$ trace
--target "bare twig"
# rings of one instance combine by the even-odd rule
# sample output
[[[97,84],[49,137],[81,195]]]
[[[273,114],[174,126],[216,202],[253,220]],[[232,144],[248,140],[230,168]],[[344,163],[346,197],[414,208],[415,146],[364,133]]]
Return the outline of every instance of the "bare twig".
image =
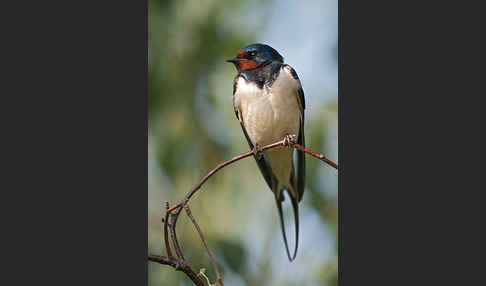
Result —
[[[201,230],[194,217],[193,217],[188,205],[185,205],[184,207],[189,218],[190,218],[198,232],[203,243],[208,253],[211,262],[216,274],[216,278],[219,284],[223,286],[223,283],[217,266],[211,251]]]
[[[306,153],[316,158],[317,158],[333,167],[334,168],[338,170],[338,164],[337,164],[332,161],[328,159],[322,154],[317,153],[310,150],[301,145],[297,144],[294,145],[295,148],[305,152]]]
[[[175,251],[178,257],[183,261],[185,261],[181,250],[178,241],[175,229],[178,216],[182,207],[180,203],[176,209],[175,207],[175,214],[170,211],[170,208],[169,210],[170,226],[170,230],[172,241],[173,242]]]
[[[166,210],[164,222],[164,240],[166,249],[168,256],[168,257],[172,257],[172,254],[168,238],[168,234],[167,227],[168,227],[169,203],[168,201],[165,201],[165,206]]]
[[[190,210],[187,204],[191,198],[211,176],[223,168],[235,162],[250,156],[255,155],[253,151],[238,155],[229,160],[219,164],[207,174],[189,191],[181,202],[170,207],[167,201],[165,203],[166,211],[164,223],[164,233],[165,245],[168,256],[163,256],[149,255],[148,260],[173,267],[177,270],[182,271],[193,281],[195,285],[202,286],[202,282],[186,262],[179,244],[176,233],[176,222],[183,207],[191,220],[199,234],[202,241],[207,251],[219,285],[224,286],[216,263],[211,251],[201,230]],[[261,148],[262,151],[281,146],[289,146],[300,150],[328,164],[336,169],[340,168],[337,164],[328,159],[323,155],[312,151],[298,144],[285,139],[268,145]],[[170,237],[174,247],[175,252],[178,258],[173,257],[169,243],[168,232],[170,232]]]
[[[205,286],[204,284],[197,275],[188,265],[173,257],[169,257],[153,255],[148,255],[148,260],[154,262],[155,262],[173,267],[175,270],[184,272],[193,282],[195,285],[200,286]]]

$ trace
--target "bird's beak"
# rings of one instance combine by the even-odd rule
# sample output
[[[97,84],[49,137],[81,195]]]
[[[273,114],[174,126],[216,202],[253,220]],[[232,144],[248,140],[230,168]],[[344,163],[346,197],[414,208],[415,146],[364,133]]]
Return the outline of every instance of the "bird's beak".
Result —
[[[235,63],[239,61],[239,59],[235,58],[230,59],[226,60],[226,62]]]

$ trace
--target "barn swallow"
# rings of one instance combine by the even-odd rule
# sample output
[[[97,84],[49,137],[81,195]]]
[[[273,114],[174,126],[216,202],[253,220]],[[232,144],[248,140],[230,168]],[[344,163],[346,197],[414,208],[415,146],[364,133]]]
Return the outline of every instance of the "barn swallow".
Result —
[[[261,152],[261,147],[284,139],[293,141],[305,147],[304,124],[304,113],[305,105],[304,94],[298,75],[292,67],[284,63],[283,57],[274,49],[267,45],[257,43],[249,45],[241,49],[234,58],[226,61],[233,63],[238,72],[233,82],[233,102],[235,114],[241,125],[242,129],[259,168],[267,184],[275,196],[284,242],[289,260],[293,261],[297,253],[299,232],[298,203],[302,200],[305,183],[305,152],[282,146]],[[290,254],[282,213],[283,191],[286,190],[293,206],[296,238],[293,257]],[[297,153],[294,159],[294,152]]]

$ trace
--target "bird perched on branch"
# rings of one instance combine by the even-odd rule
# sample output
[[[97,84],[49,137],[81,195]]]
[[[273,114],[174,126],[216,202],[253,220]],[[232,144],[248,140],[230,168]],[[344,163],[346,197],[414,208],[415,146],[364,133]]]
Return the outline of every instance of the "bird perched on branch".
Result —
[[[294,260],[297,253],[299,228],[298,205],[303,196],[305,183],[305,157],[304,152],[286,147],[280,147],[268,150],[262,152],[261,147],[284,139],[288,142],[295,142],[301,145],[305,146],[304,127],[304,112],[305,106],[304,93],[299,79],[294,69],[285,63],[283,57],[272,47],[262,44],[252,44],[241,49],[234,58],[227,61],[234,64],[238,72],[233,83],[233,103],[236,116],[240,123],[249,145],[253,151],[256,162],[267,184],[274,194],[280,218],[281,228],[288,257],[290,261]],[[293,257],[290,255],[282,212],[282,204],[284,197],[283,191],[286,191],[292,203],[294,214],[296,239]],[[295,159],[292,152],[297,152]]]

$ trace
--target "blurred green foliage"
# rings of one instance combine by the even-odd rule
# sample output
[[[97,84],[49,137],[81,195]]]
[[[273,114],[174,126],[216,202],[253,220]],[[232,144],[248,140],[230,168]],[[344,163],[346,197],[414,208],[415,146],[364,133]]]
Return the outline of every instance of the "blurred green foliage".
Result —
[[[201,1],[149,1],[148,17],[149,44],[148,89],[149,163],[149,222],[148,237],[150,253],[166,255],[164,248],[161,222],[164,201],[177,203],[200,178],[222,161],[248,150],[248,145],[233,112],[232,101],[232,80],[236,73],[233,67],[224,61],[245,45],[256,42],[259,35],[257,27],[265,25],[264,21],[253,24],[253,28],[243,27],[235,15],[239,12],[250,10],[248,2],[207,0]],[[209,180],[190,202],[191,208],[215,255],[226,285],[337,285],[337,172],[319,161],[307,157],[307,186],[302,205],[299,253],[295,262],[288,262],[283,245],[274,201],[253,159],[246,159],[224,169]],[[315,151],[324,153],[337,162],[336,146],[332,144],[337,141],[337,99],[312,106],[311,113],[306,113],[306,144]],[[185,257],[196,271],[204,267],[211,282],[216,280],[204,248],[197,233],[183,213],[178,222],[178,234]],[[193,285],[182,273],[158,264],[148,263],[149,285]],[[323,230],[327,235],[306,227],[306,217],[310,222],[312,217],[317,217],[318,228]],[[271,8],[272,2],[254,2],[264,16]],[[332,245],[332,250],[322,250],[315,244]],[[277,262],[285,268],[276,269]]]

